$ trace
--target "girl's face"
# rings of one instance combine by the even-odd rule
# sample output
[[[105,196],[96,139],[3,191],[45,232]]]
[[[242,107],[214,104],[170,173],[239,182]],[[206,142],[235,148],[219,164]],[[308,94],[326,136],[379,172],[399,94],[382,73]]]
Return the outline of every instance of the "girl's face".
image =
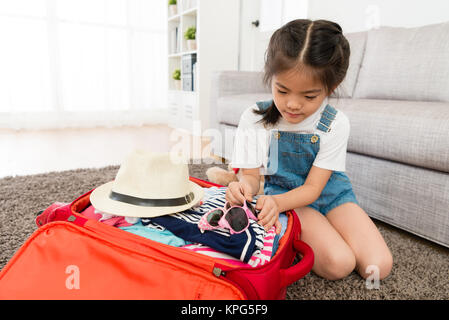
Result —
[[[280,113],[285,120],[292,124],[298,124],[318,110],[324,100],[327,96],[327,93],[322,84],[316,81],[304,72],[299,72],[296,70],[290,70],[274,75],[272,79],[272,92],[275,104]]]

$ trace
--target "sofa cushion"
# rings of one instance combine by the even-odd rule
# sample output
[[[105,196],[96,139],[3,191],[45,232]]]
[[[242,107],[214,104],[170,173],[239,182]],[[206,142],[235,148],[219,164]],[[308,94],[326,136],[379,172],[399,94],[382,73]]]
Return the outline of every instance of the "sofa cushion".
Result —
[[[449,103],[436,102],[402,101],[366,99],[329,99],[331,104],[346,114],[350,120],[351,130],[348,146],[348,151],[390,160],[445,172],[449,172]]]
[[[238,126],[239,121],[242,114],[245,110],[253,105],[258,101],[270,100],[272,97],[271,93],[255,93],[251,94],[246,94],[227,96],[222,97],[217,100],[217,117],[218,123],[222,123],[230,125]]]
[[[407,28],[385,27],[375,30],[368,31],[365,54],[354,93],[354,98],[392,99],[401,100],[428,101],[440,101],[449,102],[449,23],[444,23],[415,28]]]
[[[353,94],[357,80],[364,55],[367,32],[358,32],[354,33],[349,33],[345,35],[350,45],[350,60],[349,65],[345,79],[337,89],[335,94],[331,95],[334,97],[337,95],[342,98],[351,98]]]

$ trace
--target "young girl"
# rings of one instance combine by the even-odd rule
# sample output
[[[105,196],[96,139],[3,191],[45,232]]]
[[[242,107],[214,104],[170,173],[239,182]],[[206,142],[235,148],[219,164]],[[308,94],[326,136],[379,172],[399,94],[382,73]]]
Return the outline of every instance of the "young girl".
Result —
[[[333,280],[344,278],[355,269],[364,278],[373,275],[383,279],[390,273],[392,266],[392,256],[383,238],[367,214],[359,206],[345,171],[346,151],[350,128],[348,118],[340,111],[328,104],[328,98],[345,77],[349,63],[350,47],[338,23],[324,20],[311,21],[302,19],[290,22],[275,32],[271,38],[266,55],[264,82],[271,87],[273,100],[256,103],[242,114],[236,136],[233,157],[231,164],[234,168],[241,168],[243,174],[238,182],[230,183],[225,198],[233,204],[242,204],[245,199],[250,200],[258,192],[261,174],[265,174],[264,195],[257,200],[256,209],[260,210],[259,222],[267,230],[275,224],[278,234],[280,230],[279,213],[294,209],[300,219],[302,227],[301,239],[312,247],[315,255],[315,262],[312,270],[319,276]]]

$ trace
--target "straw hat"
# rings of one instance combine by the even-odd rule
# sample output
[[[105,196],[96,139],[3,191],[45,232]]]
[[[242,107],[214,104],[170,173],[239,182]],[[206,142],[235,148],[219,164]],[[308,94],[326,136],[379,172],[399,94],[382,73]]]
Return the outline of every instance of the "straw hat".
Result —
[[[168,153],[155,153],[136,150],[128,156],[121,166],[114,180],[98,187],[90,194],[90,200],[95,209],[114,215],[134,217],[153,217],[170,214],[189,209],[199,202],[204,194],[203,188],[189,180],[188,166],[186,159],[176,156],[172,156]]]

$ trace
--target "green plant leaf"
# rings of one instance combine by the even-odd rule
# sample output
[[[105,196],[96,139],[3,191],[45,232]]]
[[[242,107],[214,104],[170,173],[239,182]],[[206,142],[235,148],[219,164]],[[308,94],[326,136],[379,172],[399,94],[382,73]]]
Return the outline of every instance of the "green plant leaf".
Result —
[[[172,76],[174,80],[181,80],[181,73],[180,69],[176,69],[173,73]]]
[[[195,40],[196,38],[196,27],[189,27],[184,34],[185,39],[188,40]]]

